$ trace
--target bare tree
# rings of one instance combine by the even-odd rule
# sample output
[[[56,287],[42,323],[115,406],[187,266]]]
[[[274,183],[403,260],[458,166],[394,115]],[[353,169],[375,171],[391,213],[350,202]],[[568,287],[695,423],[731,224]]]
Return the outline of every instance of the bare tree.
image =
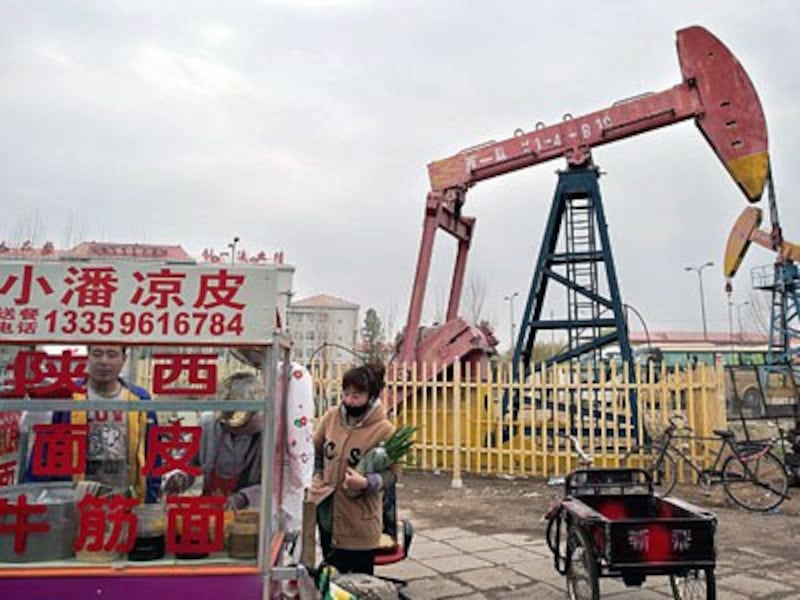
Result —
[[[386,339],[393,340],[396,332],[397,310],[397,303],[393,301],[386,310],[385,317],[384,328]]]
[[[42,244],[46,236],[46,228],[40,216],[38,209],[34,209],[28,213],[25,217],[19,220],[14,224],[9,236],[9,242],[11,246],[22,246],[25,242],[29,242],[33,245]]]
[[[437,324],[441,324],[445,322],[447,298],[444,289],[439,285],[437,285],[434,295],[433,322]]]
[[[74,222],[74,209],[69,209],[67,213],[64,225],[64,230],[62,236],[62,247],[66,249],[71,247],[73,242]]]
[[[749,312],[752,317],[752,321],[755,325],[758,332],[768,336],[771,318],[771,295],[767,292],[762,292],[751,290],[748,294],[749,308]],[[739,326],[746,329],[746,319],[743,318]]]
[[[483,314],[487,293],[487,287],[486,280],[481,276],[471,272],[467,280],[464,296],[464,310],[469,321],[473,323],[478,323],[485,318]]]

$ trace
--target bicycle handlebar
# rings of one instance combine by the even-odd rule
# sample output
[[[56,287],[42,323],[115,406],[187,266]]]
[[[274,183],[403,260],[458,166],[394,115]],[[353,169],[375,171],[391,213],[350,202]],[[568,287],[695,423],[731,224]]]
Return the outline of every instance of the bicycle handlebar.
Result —
[[[563,439],[568,440],[572,443],[573,447],[581,460],[583,462],[590,466],[593,462],[593,458],[584,451],[580,443],[579,439],[575,436],[559,430],[556,432],[557,436]]]
[[[668,417],[669,428],[673,431],[677,429],[684,429],[688,431],[692,431],[692,428],[688,424],[688,420],[683,414],[679,413],[675,413]],[[675,421],[680,421],[680,425],[678,422]]]

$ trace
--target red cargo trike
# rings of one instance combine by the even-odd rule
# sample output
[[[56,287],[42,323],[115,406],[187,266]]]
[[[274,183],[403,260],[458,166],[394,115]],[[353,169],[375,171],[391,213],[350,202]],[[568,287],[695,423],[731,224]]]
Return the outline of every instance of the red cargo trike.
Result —
[[[573,600],[597,600],[600,596],[600,577],[621,578],[627,586],[641,586],[648,576],[668,576],[674,599],[716,599],[714,534],[717,520],[714,514],[675,498],[664,498],[654,493],[651,479],[643,469],[578,469],[565,479],[565,496],[555,508],[548,513],[547,540],[554,557],[555,568],[566,577],[568,597]]]

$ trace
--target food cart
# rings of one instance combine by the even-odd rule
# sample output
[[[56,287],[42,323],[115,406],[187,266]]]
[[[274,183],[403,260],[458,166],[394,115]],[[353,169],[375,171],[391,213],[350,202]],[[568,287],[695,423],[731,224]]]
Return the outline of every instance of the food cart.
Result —
[[[262,600],[275,595],[278,581],[300,577],[300,568],[282,566],[286,533],[284,520],[277,517],[286,464],[288,383],[292,375],[287,342],[277,327],[277,269],[270,265],[227,265],[115,259],[98,261],[18,260],[0,261],[0,345],[17,345],[22,351],[0,380],[6,384],[0,403],[0,588],[0,598],[52,599],[107,598],[138,600],[147,597],[197,600],[227,598]],[[228,514],[221,499],[210,496],[169,497],[147,505],[134,497],[115,496],[78,501],[74,495],[84,476],[86,426],[60,425],[59,437],[46,441],[56,424],[30,433],[17,429],[20,414],[88,414],[163,414],[222,410],[262,412],[264,425],[261,434],[261,495],[256,517],[257,548],[252,558],[238,558],[228,545]],[[154,400],[142,401],[77,399],[86,370],[80,359],[66,350],[53,356],[41,351],[49,344],[113,345],[151,349]],[[147,482],[159,478],[167,467],[188,466],[200,427],[161,420],[147,424]],[[258,374],[264,389],[263,400],[215,400],[217,356],[231,348],[245,349],[262,362]],[[146,512],[157,511],[161,503],[166,550],[150,561],[130,560],[135,535],[147,528]],[[45,468],[60,481],[29,483],[27,471]],[[85,560],[87,548],[97,550],[92,561]],[[101,511],[83,510],[93,505]]]

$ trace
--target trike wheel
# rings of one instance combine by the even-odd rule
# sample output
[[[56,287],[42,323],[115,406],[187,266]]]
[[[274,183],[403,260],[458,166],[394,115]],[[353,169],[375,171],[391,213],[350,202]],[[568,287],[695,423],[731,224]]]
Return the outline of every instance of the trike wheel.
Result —
[[[567,593],[569,600],[599,600],[598,566],[592,546],[586,534],[582,530],[572,527],[569,532],[567,546],[567,568],[566,573]]]
[[[725,462],[723,468],[723,483],[725,491],[734,502],[743,508],[754,511],[767,511],[774,508],[782,503],[786,497],[788,488],[788,477],[783,463],[770,452],[749,461],[745,455],[744,462],[731,455]]]
[[[713,569],[692,569],[682,575],[670,575],[670,583],[674,600],[716,600],[716,592],[715,577]]]

